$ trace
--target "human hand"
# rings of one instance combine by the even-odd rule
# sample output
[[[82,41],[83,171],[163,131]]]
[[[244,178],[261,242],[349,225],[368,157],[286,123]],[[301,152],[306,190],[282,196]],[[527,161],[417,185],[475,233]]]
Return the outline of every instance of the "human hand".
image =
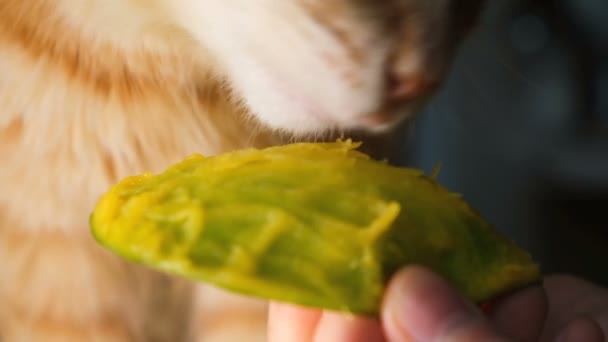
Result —
[[[553,276],[546,279],[543,286],[530,287],[497,300],[490,311],[486,314],[464,299],[440,277],[421,267],[416,266],[403,269],[391,281],[385,295],[380,319],[347,316],[337,313],[296,307],[291,305],[275,303],[271,305],[269,321],[269,342],[360,342],[389,341],[393,342],[412,341],[553,341],[560,336],[560,342],[576,341],[593,342],[602,342],[608,328],[608,291],[576,278],[567,276]]]

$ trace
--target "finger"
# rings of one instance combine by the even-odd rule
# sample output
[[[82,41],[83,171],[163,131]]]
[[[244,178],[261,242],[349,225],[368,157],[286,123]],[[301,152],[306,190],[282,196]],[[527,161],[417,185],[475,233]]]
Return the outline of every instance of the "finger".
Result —
[[[454,342],[463,341],[508,341],[508,339],[496,332],[478,309],[473,305],[465,300],[445,281],[433,273],[422,267],[415,266],[399,271],[389,284],[383,303],[382,320],[388,339],[393,342],[418,341],[450,341]]]
[[[281,303],[271,303],[269,308],[268,331],[268,342],[282,342],[286,341],[301,342],[308,342],[312,341],[315,333],[316,327],[323,313],[319,310],[309,309]]]
[[[604,312],[600,313],[599,315],[595,316],[595,322],[598,323],[599,327],[601,328],[603,333],[606,340],[608,340],[608,302],[606,302]]]
[[[601,342],[605,341],[605,337],[601,328],[595,320],[583,316],[574,320],[565,326],[559,334],[557,340],[559,342]]]
[[[369,318],[353,316],[347,316],[342,314],[331,312],[324,312],[322,317],[317,326],[317,330],[314,342],[381,342],[385,341],[379,321]]]
[[[583,314],[588,314],[593,317],[595,321],[603,330],[604,334],[608,340],[608,295],[608,291],[582,278],[580,278],[570,275],[556,274],[545,277],[544,284],[551,306],[544,333],[543,340],[554,340],[557,335],[563,328],[567,324]]]
[[[489,314],[490,319],[498,331],[519,341],[539,341],[547,314],[548,306],[547,296],[544,290],[541,286],[534,286],[517,292],[506,297],[497,300]]]

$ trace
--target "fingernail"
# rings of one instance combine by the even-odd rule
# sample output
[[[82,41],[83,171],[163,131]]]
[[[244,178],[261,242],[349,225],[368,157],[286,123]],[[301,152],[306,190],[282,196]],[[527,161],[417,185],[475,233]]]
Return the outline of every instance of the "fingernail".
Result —
[[[396,341],[431,341],[436,340],[450,331],[456,331],[459,327],[472,324],[482,318],[480,311],[473,305],[467,302],[440,277],[421,267],[410,267],[398,273],[389,286],[385,299],[385,303],[383,315],[386,320],[386,329],[390,339]]]

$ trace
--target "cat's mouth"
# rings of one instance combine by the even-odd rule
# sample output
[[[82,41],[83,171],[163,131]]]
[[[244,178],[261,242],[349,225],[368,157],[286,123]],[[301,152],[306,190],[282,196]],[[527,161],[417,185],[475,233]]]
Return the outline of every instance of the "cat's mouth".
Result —
[[[413,118],[417,112],[421,110],[428,102],[431,97],[430,93],[429,95],[406,101],[391,101],[376,111],[364,114],[357,117],[355,123],[358,128],[374,132],[381,132],[386,131],[404,122]]]
[[[375,132],[380,133],[387,131],[398,125],[411,116],[409,111],[405,110],[399,111],[395,111],[385,110],[366,114],[357,118],[354,123],[355,128],[373,133]]]
[[[392,110],[383,110],[381,111],[367,114],[362,116],[359,120],[361,125],[374,127],[377,126],[382,126],[390,124],[394,121],[399,121],[404,115],[395,114]]]

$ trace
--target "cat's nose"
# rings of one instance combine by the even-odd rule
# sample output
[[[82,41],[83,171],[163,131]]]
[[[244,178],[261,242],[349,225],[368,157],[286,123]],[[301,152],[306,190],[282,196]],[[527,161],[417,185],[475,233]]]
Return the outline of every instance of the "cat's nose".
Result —
[[[388,100],[392,102],[406,102],[415,100],[428,95],[436,89],[438,85],[438,81],[433,78],[428,76],[428,73],[421,71],[420,72],[408,73],[397,73],[393,72],[388,74],[386,88]]]

